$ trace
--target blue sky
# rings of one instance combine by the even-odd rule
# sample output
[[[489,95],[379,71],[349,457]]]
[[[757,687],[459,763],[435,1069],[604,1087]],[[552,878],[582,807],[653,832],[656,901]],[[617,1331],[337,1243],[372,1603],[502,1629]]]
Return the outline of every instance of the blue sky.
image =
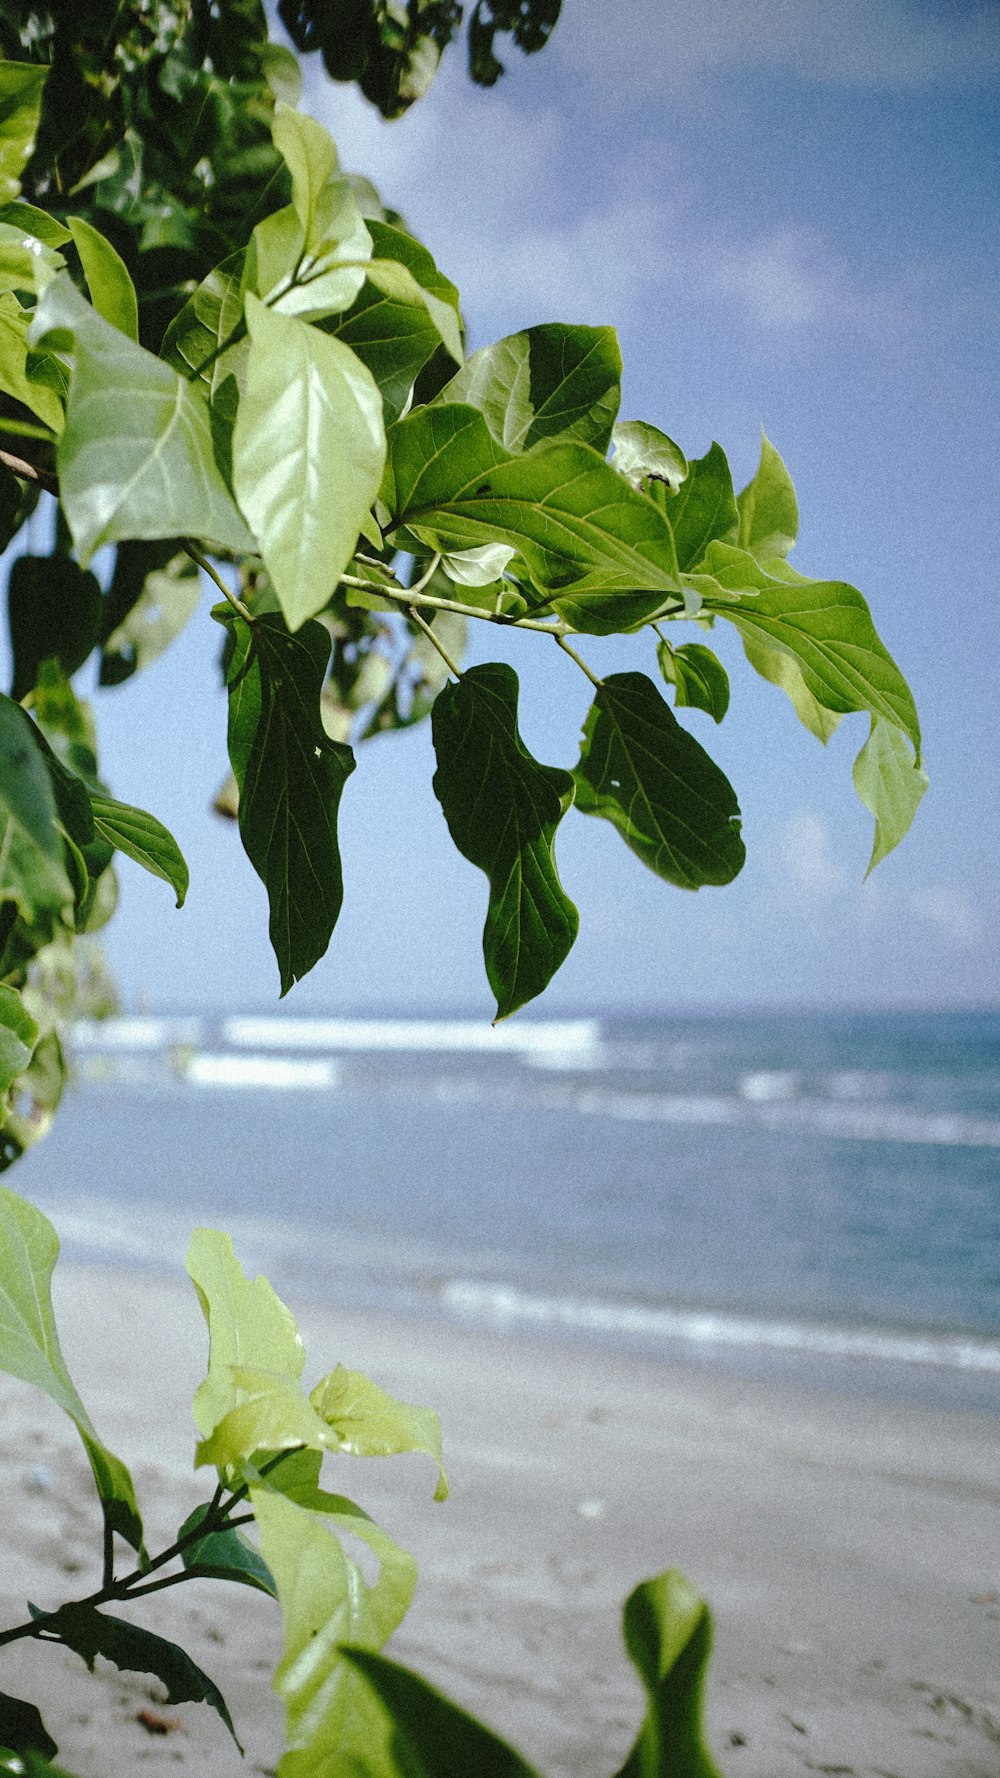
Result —
[[[923,719],[931,786],[909,840],[864,884],[871,820],[852,794],[850,765],[867,732],[863,718],[847,719],[826,750],[800,727],[782,695],[750,673],[735,635],[717,639],[734,679],[732,712],[719,730],[698,711],[684,717],[731,777],[741,801],[749,863],[732,888],[684,895],[649,875],[605,823],[570,815],[557,845],[562,881],[581,909],[581,937],[538,1011],[610,1005],[652,1010],[763,1004],[980,1006],[997,1004],[998,545],[997,318],[1000,7],[910,0],[702,0],[697,9],[668,0],[564,0],[564,15],[542,56],[508,55],[508,75],[491,94],[470,87],[454,49],[428,101],[391,126],[307,63],[306,105],[333,130],[345,165],[371,175],[462,290],[473,346],[545,319],[615,325],[626,364],[621,417],[652,420],[696,456],[717,436],[742,482],[753,472],[763,424],[796,478],[802,519],[796,566],[856,583],[913,687]],[[263,891],[209,804],[225,768],[225,721],[208,600],[173,652],[141,679],[98,696],[106,774],[119,795],[152,808],[175,830],[194,879],[187,908],[173,914],[165,887],[122,864],[122,904],[107,944],[126,1004],[269,1006],[278,998]],[[480,960],[486,880],[453,851],[430,786],[433,759],[428,729],[367,744],[343,800],[346,907],[326,960],[289,997],[289,1010],[492,1008]],[[585,680],[556,651],[480,626],[472,658],[509,658],[522,676],[523,733],[544,761],[571,765],[589,698]],[[656,667],[643,639],[586,645],[594,668]]]

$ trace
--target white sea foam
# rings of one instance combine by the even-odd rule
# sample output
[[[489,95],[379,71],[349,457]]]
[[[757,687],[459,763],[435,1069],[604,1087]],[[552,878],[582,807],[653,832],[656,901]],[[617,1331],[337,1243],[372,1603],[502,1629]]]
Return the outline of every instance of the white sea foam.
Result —
[[[73,1025],[72,1038],[74,1047],[85,1050],[141,1051],[146,1052],[177,1046],[199,1045],[203,1036],[203,1021],[197,1018],[185,1017],[122,1017],[97,1021],[83,1020]]]
[[[991,1148],[1000,1148],[1000,1120],[949,1112],[926,1113],[903,1106],[809,1099],[789,1100],[766,1095],[734,1096],[690,1094],[633,1093],[589,1089],[575,1097],[572,1104],[583,1113],[639,1122],[715,1125],[743,1124],[781,1131],[799,1131],[848,1140]]]
[[[198,1054],[191,1058],[184,1069],[184,1077],[196,1086],[214,1088],[290,1090],[320,1090],[334,1088],[338,1083],[338,1071],[335,1063],[328,1059],[304,1059],[266,1055]]]
[[[681,1342],[704,1348],[722,1346],[767,1349],[811,1356],[871,1360],[912,1365],[933,1365],[1000,1375],[1000,1342],[959,1335],[917,1334],[875,1329],[850,1329],[784,1321],[772,1321],[720,1312],[677,1310],[626,1303],[532,1294],[508,1284],[453,1280],[442,1287],[443,1306],[456,1315],[501,1325],[530,1324],[664,1343]]]
[[[528,1021],[492,1026],[478,1020],[415,1020],[237,1017],[224,1021],[223,1039],[235,1048],[353,1051],[504,1051],[535,1055],[546,1052],[562,1056],[590,1052],[600,1044],[600,1027],[598,1019]]]

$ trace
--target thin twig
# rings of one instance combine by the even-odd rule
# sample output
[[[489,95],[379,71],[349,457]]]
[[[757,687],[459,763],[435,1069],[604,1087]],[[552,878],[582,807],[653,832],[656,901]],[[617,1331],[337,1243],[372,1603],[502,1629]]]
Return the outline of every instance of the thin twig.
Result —
[[[233,594],[207,558],[187,539],[181,539],[182,546],[186,554],[207,574],[230,604],[243,619],[251,626],[255,621],[254,615],[242,600]]]
[[[0,461],[17,476],[21,479],[35,481],[48,490],[54,492],[58,489],[58,477],[53,473],[43,469],[4,449],[0,449]]]
[[[555,639],[560,647],[568,654],[596,688],[600,689],[602,682],[591,670],[585,662],[567,642],[564,636],[556,635]]]
[[[461,680],[462,672],[451,658],[448,652],[435,634],[433,629],[413,606],[408,606],[405,613],[411,621],[416,624],[429,640],[455,678]]]

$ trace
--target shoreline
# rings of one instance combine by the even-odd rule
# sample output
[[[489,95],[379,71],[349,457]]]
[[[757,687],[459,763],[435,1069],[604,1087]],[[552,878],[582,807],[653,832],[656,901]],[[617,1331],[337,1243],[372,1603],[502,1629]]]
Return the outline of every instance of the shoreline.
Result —
[[[477,1270],[475,1257],[410,1249],[411,1245],[288,1218],[228,1215],[209,1220],[228,1229],[247,1272],[263,1271],[277,1289],[319,1309],[335,1301],[351,1312],[508,1340],[537,1340],[542,1346],[676,1368],[690,1374],[767,1384],[1000,1417],[1000,1341],[976,1329],[926,1324],[846,1320],[754,1310],[738,1303],[658,1302],[636,1292],[613,1293],[577,1279],[561,1283],[557,1276],[506,1278]],[[31,1195],[59,1230],[64,1264],[168,1280],[183,1276],[183,1256],[192,1228],[206,1220],[188,1206],[142,1208],[143,1237],[116,1230],[112,1204],[41,1192]],[[332,1264],[315,1258],[333,1249]]]
[[[349,1493],[417,1556],[421,1577],[413,1609],[388,1650],[485,1718],[549,1778],[581,1778],[614,1770],[630,1746],[641,1712],[640,1691],[620,1645],[620,1602],[641,1577],[678,1565],[712,1605],[717,1631],[706,1704],[712,1750],[727,1778],[787,1778],[822,1769],[907,1778],[995,1778],[1000,1746],[1000,1443],[992,1415],[822,1392],[517,1334],[304,1303],[287,1290],[302,1326],[310,1381],[339,1360],[442,1415],[452,1500],[435,1505],[431,1467],[423,1458],[327,1461],[328,1484]],[[53,1289],[65,1359],[101,1434],[132,1467],[158,1544],[209,1490],[191,1471],[190,1399],[204,1368],[205,1328],[190,1285],[159,1274],[61,1261]],[[73,1655],[17,1645],[4,1651],[0,1687],[39,1703],[66,1767],[83,1778],[185,1767],[219,1778],[242,1768],[212,1713],[190,1704],[166,1712],[183,1726],[156,1739],[135,1720],[151,1689],[144,1678],[103,1667],[95,1683]],[[0,1377],[13,1468],[6,1553],[0,1569],[4,1624],[19,1619],[26,1595],[42,1604],[91,1589],[98,1549],[79,1441],[59,1410],[22,1384]],[[267,1685],[280,1640],[277,1610],[252,1594],[197,1583],[165,1593],[140,1620],[181,1639],[222,1688],[248,1749],[243,1771],[268,1772],[279,1748],[279,1708]]]

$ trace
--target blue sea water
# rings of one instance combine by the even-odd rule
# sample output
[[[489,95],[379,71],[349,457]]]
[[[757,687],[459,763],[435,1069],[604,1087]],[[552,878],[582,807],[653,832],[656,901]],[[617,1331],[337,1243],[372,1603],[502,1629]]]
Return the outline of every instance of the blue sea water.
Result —
[[[464,1021],[205,1017],[125,1020],[79,1030],[73,1046],[76,1080],[50,1132],[8,1180],[53,1215],[69,1253],[150,1265],[179,1264],[190,1227],[202,1222],[230,1228],[244,1263],[293,1296],[420,1313],[562,1339],[594,1340],[680,1362],[1000,1410],[1000,1015],[765,1014],[732,1018],[514,1020],[496,1029]]]

